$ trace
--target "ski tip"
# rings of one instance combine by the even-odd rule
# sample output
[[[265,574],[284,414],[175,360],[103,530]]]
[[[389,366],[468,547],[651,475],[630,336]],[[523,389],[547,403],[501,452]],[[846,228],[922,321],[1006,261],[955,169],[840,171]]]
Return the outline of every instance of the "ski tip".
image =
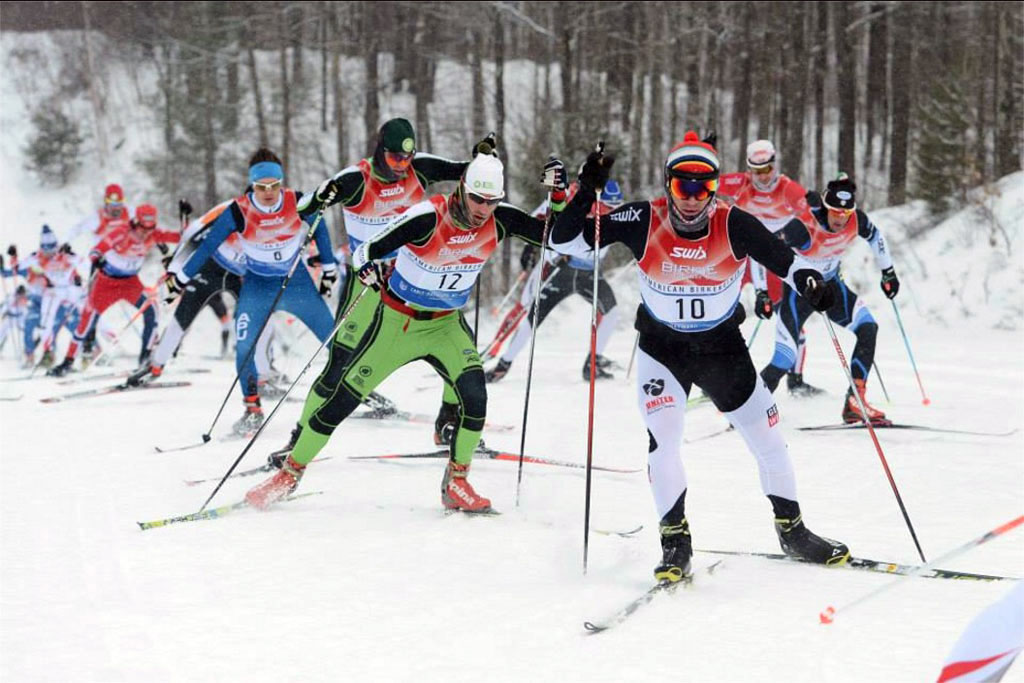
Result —
[[[821,625],[827,625],[832,624],[834,620],[835,610],[834,606],[829,606],[819,614],[819,621]]]
[[[922,400],[922,404],[926,406],[930,405],[931,401],[930,399],[926,397]]]

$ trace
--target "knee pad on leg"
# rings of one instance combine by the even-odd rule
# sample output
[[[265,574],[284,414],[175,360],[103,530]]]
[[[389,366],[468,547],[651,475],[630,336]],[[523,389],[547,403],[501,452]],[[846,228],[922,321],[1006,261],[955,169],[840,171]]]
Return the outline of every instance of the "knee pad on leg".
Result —
[[[487,403],[486,385],[482,368],[474,368],[459,375],[455,383],[455,389],[460,399],[462,411],[462,427],[474,431],[482,431],[486,417]]]
[[[329,361],[314,385],[314,391],[322,398],[327,398],[331,396],[340,384],[344,375],[344,371],[352,354],[352,350],[340,344],[331,342]]]

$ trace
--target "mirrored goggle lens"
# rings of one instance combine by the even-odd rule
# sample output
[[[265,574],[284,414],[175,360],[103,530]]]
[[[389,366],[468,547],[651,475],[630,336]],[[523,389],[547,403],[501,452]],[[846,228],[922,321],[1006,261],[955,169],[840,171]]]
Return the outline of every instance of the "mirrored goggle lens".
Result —
[[[774,168],[773,164],[769,163],[762,165],[750,165],[750,171],[755,174],[764,175],[771,174]]]
[[[254,182],[253,185],[254,189],[258,191],[273,191],[279,189],[281,186],[281,181],[274,181],[270,183],[264,183]]]
[[[492,198],[484,197],[475,193],[468,193],[468,198],[473,202],[477,204],[484,204],[490,206],[497,205],[502,201],[502,197]]]
[[[851,208],[848,209],[844,208],[837,208],[830,206],[825,205],[830,214],[831,213],[836,215],[840,217],[847,217],[853,213],[855,209]]]
[[[713,179],[701,180],[688,178],[670,177],[670,192],[675,198],[682,199],[686,199],[690,198],[701,201],[707,198],[712,194],[717,191],[718,183],[718,179]]]
[[[385,157],[388,164],[393,167],[403,167],[408,166],[412,161],[415,153],[407,153],[385,152]]]

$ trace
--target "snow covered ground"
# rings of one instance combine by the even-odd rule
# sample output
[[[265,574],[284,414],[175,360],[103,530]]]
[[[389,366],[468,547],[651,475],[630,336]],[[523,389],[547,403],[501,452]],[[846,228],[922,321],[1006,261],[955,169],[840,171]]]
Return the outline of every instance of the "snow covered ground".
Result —
[[[24,392],[24,399],[0,405],[0,679],[13,681],[326,680],[693,680],[918,681],[933,678],[964,624],[1011,585],[914,579],[823,627],[816,616],[827,605],[841,605],[891,579],[883,575],[782,564],[754,558],[729,558],[713,576],[700,576],[694,588],[651,604],[616,631],[586,637],[581,622],[603,617],[646,589],[660,554],[651,499],[644,474],[594,474],[592,526],[606,531],[645,527],[634,539],[591,535],[589,574],[582,575],[583,474],[575,470],[526,465],[519,508],[515,506],[516,464],[477,460],[472,481],[505,514],[497,518],[444,517],[439,503],[440,461],[354,462],[347,456],[432,449],[429,426],[344,423],[323,454],[333,458],[311,467],[299,490],[324,492],[264,514],[244,510],[226,518],[141,531],[134,522],[195,511],[213,486],[186,487],[182,480],[223,474],[242,445],[215,441],[198,450],[158,455],[152,447],[192,442],[206,429],[232,377],[233,364],[201,359],[215,345],[216,325],[210,315],[187,340],[176,367],[212,367],[211,374],[167,377],[193,380],[193,387],[49,404],[36,399],[76,388],[47,379],[0,384],[4,396]],[[837,420],[845,381],[820,323],[811,323],[807,378],[828,389],[829,396],[806,402],[778,395],[809,526],[848,543],[856,556],[911,563],[917,555],[866,433],[811,434],[792,428]],[[1023,426],[1021,332],[938,327],[908,315],[907,325],[932,404],[924,408],[890,312],[875,306],[883,327],[878,357],[893,402],[886,406],[874,383],[871,398],[900,421],[998,432]],[[934,558],[1021,513],[1024,433],[1002,438],[885,431],[880,438],[925,551]],[[691,482],[688,511],[697,548],[777,551],[768,503],[759,492],[755,465],[738,436],[729,433],[687,447],[685,460]],[[527,449],[533,455],[584,461],[587,385],[578,377],[587,339],[588,306],[580,299],[549,320],[540,332]],[[599,385],[595,463],[642,469],[647,445],[630,382],[621,378]],[[1024,544],[1019,534],[998,539],[951,563],[951,569],[1024,576]],[[433,413],[441,387],[425,365],[413,365],[381,387],[406,410]],[[526,357],[489,393],[491,421],[520,425]],[[241,466],[254,466],[285,440],[300,405],[288,402]],[[690,439],[720,428],[723,419],[707,406],[687,414]],[[230,480],[214,503],[233,503],[259,478]],[[626,364],[633,336],[624,329],[613,340],[608,355]],[[519,432],[488,432],[484,437],[495,446],[516,451]],[[753,350],[759,365],[771,354],[771,335],[762,328]],[[294,374],[313,347],[305,343],[288,365]],[[234,395],[217,433],[241,410]],[[2,361],[2,377],[20,375],[12,360]],[[1006,680],[1024,681],[1019,663]],[[712,559],[698,552],[697,566]]]

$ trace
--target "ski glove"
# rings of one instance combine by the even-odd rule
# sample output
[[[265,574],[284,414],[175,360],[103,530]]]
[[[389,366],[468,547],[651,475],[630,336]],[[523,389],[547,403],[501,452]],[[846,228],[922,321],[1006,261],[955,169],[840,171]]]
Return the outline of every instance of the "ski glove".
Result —
[[[895,298],[899,290],[899,281],[895,273],[894,268],[890,267],[882,271],[881,287],[883,292],[890,300]]]
[[[579,183],[583,189],[591,191],[603,190],[605,184],[609,178],[610,170],[614,162],[614,156],[605,156],[603,152],[604,146],[603,142],[598,144],[597,148],[589,154],[579,173]]]
[[[11,259],[12,262],[16,262],[18,257],[17,247],[12,244],[7,248],[7,252],[6,252]]]
[[[793,279],[797,287],[798,293],[806,299],[817,312],[825,312],[835,304],[835,293],[831,284],[825,281],[818,272],[807,269],[800,269],[794,273]]]
[[[563,162],[555,157],[551,157],[543,168],[541,181],[543,185],[553,192],[565,192],[568,186],[568,174]]]
[[[474,145],[472,152],[472,157],[475,157],[479,154],[491,155],[498,158],[498,154],[496,150],[496,136],[494,132],[490,132],[487,136]]]
[[[363,264],[356,272],[358,278],[364,285],[371,288],[376,291],[380,291],[383,280],[381,275],[379,263],[371,260]]]
[[[340,185],[333,176],[323,181],[315,192],[315,198],[319,201],[328,205],[332,204],[334,199],[340,191]]]
[[[808,205],[812,208],[821,208],[823,205],[821,196],[819,192],[815,190],[808,190],[805,195],[805,199]]]
[[[338,273],[336,268],[329,270],[324,270],[322,273],[319,287],[320,295],[329,297],[338,278]]]
[[[165,298],[165,303],[172,303],[177,297],[183,293],[187,286],[186,284],[180,280],[177,274],[169,273],[164,282],[166,286],[168,294]]]
[[[770,297],[767,291],[763,290],[756,290],[755,309],[755,316],[761,319],[766,320],[771,318],[773,311],[773,305]]]
[[[526,245],[523,249],[521,254],[520,263],[523,271],[530,271],[537,264],[537,249],[531,245]]]
[[[179,199],[178,207],[179,209],[179,216],[186,218],[192,214],[193,208],[191,204],[185,199]]]

